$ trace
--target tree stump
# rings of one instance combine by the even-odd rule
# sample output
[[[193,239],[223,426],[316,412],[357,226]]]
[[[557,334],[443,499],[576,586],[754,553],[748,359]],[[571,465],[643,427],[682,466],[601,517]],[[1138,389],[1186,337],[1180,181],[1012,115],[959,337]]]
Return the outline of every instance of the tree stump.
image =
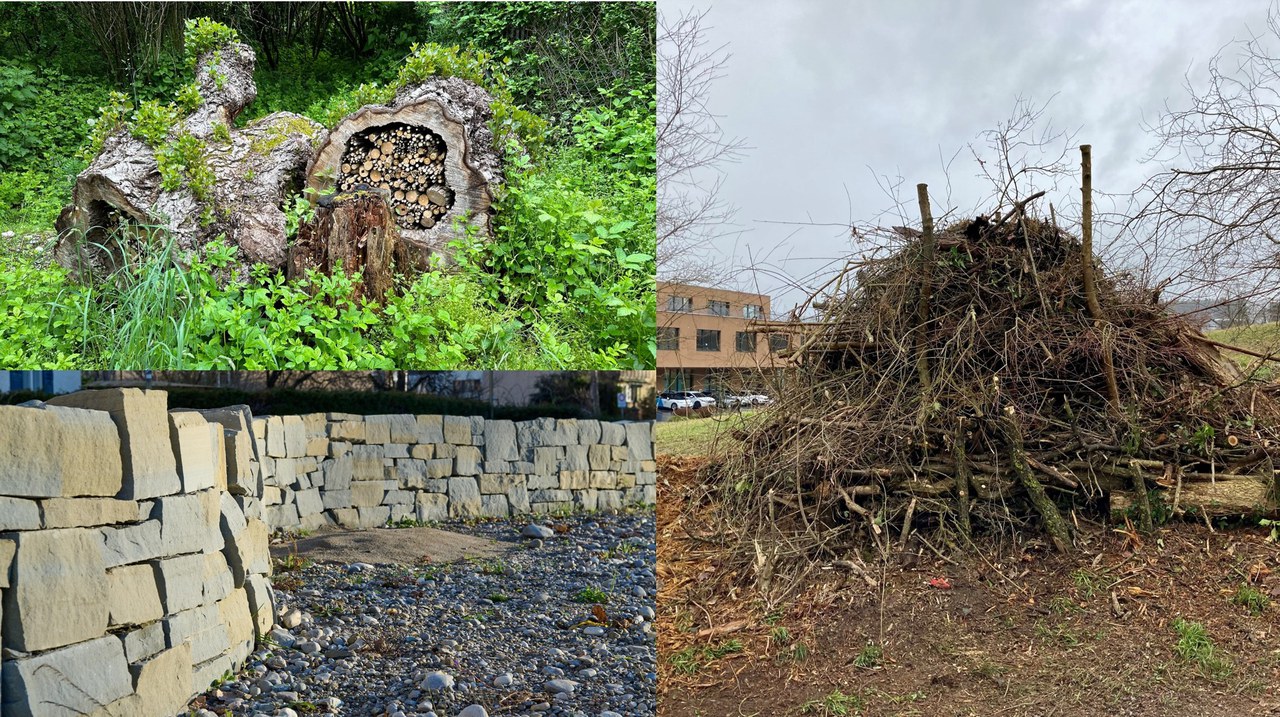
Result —
[[[490,128],[492,96],[476,84],[448,76],[401,88],[392,103],[364,107],[340,121],[321,145],[308,171],[307,187],[320,195],[369,187],[384,191],[406,251],[418,254],[414,261],[424,263],[431,254],[447,254],[447,243],[472,231],[485,238],[491,234],[490,218],[494,187],[502,183],[501,161]]]
[[[360,190],[327,198],[317,207],[315,219],[300,226],[295,243],[289,250],[287,276],[291,279],[305,275],[307,269],[316,269],[327,276],[341,270],[356,280],[355,299],[366,298],[382,303],[393,284],[396,264],[404,265],[408,260],[386,195],[376,190]]]
[[[153,147],[122,126],[107,136],[99,153],[77,178],[71,202],[58,219],[59,240],[55,250],[56,260],[83,281],[103,277],[170,241],[181,256],[198,250],[220,235],[238,249],[233,274],[244,275],[255,262],[282,269],[286,259],[285,198],[301,187],[306,168],[325,132],[322,125],[288,111],[272,114],[237,130],[232,122],[257,95],[252,79],[255,57],[248,45],[231,43],[203,54],[195,72],[203,104],[171,127],[165,140]],[[166,188],[157,156],[166,153],[181,158],[181,168],[169,170],[180,180],[178,187]]]

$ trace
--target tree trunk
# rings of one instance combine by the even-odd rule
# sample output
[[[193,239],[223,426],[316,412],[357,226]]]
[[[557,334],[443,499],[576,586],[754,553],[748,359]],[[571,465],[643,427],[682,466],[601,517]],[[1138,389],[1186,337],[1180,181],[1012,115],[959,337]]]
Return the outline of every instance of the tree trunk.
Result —
[[[317,208],[315,220],[300,226],[296,242],[289,250],[287,274],[290,279],[304,275],[307,269],[316,269],[327,276],[341,270],[356,280],[356,298],[365,297],[381,304],[393,284],[397,255],[404,257],[403,247],[386,198],[382,192],[366,190],[336,196]]]

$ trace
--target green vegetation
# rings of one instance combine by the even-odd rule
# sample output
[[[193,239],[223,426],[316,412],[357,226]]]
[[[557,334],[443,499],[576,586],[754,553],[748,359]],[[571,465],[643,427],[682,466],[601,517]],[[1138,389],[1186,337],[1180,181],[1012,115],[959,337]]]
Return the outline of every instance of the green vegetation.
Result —
[[[677,672],[687,675],[691,675],[706,667],[716,660],[728,655],[743,652],[745,648],[741,641],[735,639],[722,642],[715,645],[704,645],[687,647],[673,655],[669,659],[671,665]]]
[[[607,592],[595,587],[588,586],[579,590],[573,594],[572,598],[574,602],[603,604],[609,602],[609,597]]]
[[[762,410],[729,413],[703,418],[677,417],[655,424],[655,439],[662,453],[673,455],[707,455],[714,451],[726,451],[737,447],[740,442],[731,435],[734,430],[751,424],[765,415]]]
[[[255,369],[648,368],[655,364],[655,5],[534,3],[201,5],[208,17],[182,17],[195,6],[145,8],[131,15],[112,5],[64,4],[17,6],[0,19],[0,229],[48,237],[76,176],[112,133],[123,129],[155,149],[165,189],[190,192],[203,206],[202,224],[219,219],[207,157],[230,137],[217,131],[206,142],[173,128],[203,100],[191,73],[198,58],[235,40],[251,44],[258,58],[258,97],[237,120],[238,125],[286,109],[330,126],[363,104],[388,101],[400,85],[436,76],[458,76],[480,83],[496,98],[491,127],[506,151],[506,185],[496,198],[493,242],[468,239],[455,243],[456,266],[435,265],[419,277],[402,277],[384,302],[356,301],[350,277],[309,275],[290,282],[262,267],[245,276],[228,277],[234,250],[217,241],[195,255],[179,251],[155,228],[121,227],[104,241],[126,247],[127,266],[94,286],[84,286],[18,242],[0,247],[0,359],[13,368],[123,368]],[[307,218],[312,204],[299,195],[285,201],[291,231]],[[124,27],[120,33],[94,33],[90,27]]]
[[[1207,676],[1215,678],[1224,678],[1231,674],[1233,666],[1218,654],[1217,648],[1201,623],[1188,621],[1178,617],[1173,623],[1173,628],[1179,637],[1174,649],[1182,659],[1197,664],[1202,672]]]
[[[802,714],[812,714],[825,716],[846,716],[859,714],[866,704],[859,695],[847,695],[837,689],[819,700],[811,700],[802,705],[801,710]]]
[[[883,651],[880,646],[873,644],[866,644],[855,658],[853,663],[855,666],[869,669],[877,667],[881,664],[883,657]]]
[[[1269,600],[1266,594],[1254,587],[1249,585],[1241,585],[1231,599],[1232,603],[1247,609],[1251,615],[1260,615],[1266,610],[1269,604]]]

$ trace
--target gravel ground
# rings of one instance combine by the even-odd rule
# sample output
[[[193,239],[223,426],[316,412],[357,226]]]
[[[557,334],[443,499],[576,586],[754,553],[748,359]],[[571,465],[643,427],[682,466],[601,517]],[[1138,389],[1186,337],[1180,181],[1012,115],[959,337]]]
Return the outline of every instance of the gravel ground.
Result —
[[[199,714],[291,716],[312,713],[438,717],[483,717],[487,715],[536,715],[548,717],[637,717],[656,713],[655,580],[655,528],[652,510],[640,513],[547,519],[540,526],[545,538],[520,537],[530,523],[510,521],[441,525],[444,529],[519,544],[503,558],[423,565],[315,564],[274,575],[280,623],[235,679],[195,699],[191,709]]]

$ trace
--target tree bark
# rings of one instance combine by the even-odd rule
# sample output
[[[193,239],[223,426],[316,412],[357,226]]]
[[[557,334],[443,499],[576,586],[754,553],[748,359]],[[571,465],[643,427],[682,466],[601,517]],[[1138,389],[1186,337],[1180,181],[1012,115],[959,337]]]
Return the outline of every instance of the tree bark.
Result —
[[[338,195],[317,208],[315,219],[300,226],[296,242],[289,250],[287,274],[290,279],[304,275],[307,269],[316,269],[327,276],[341,270],[356,280],[356,298],[366,298],[381,303],[392,288],[397,257],[404,257],[403,247],[386,198],[381,192],[368,190]]]

